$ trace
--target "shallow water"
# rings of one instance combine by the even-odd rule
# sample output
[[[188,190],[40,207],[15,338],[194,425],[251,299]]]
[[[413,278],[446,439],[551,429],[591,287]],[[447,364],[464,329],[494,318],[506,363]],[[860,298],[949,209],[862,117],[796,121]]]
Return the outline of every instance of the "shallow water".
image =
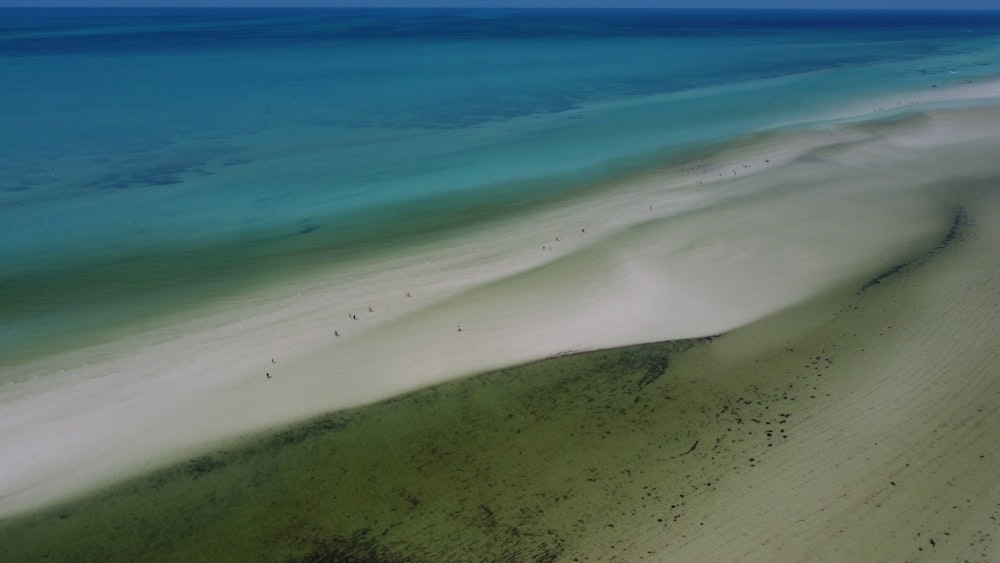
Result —
[[[714,418],[719,408],[731,425],[739,387],[726,388],[670,369],[686,351],[711,341],[703,339],[563,357],[441,385],[372,406],[323,417],[295,428],[250,441],[246,446],[216,452],[32,517],[13,519],[0,527],[0,551],[12,560],[161,560],[210,559],[390,561],[496,560],[541,561],[568,560],[567,555],[589,556],[577,547],[588,533],[604,534],[620,517],[607,502],[617,495],[648,499],[653,520],[663,526],[682,515],[685,499],[716,474],[684,475],[715,449],[704,433],[727,433]]]
[[[566,11],[50,10],[5,10],[0,35],[0,54],[6,79],[0,98],[6,125],[0,133],[0,221],[6,229],[0,245],[0,340],[5,344],[0,365],[11,365],[67,347],[106,341],[138,320],[195,308],[249,286],[318,266],[347,266],[353,259],[568,198],[662,163],[665,158],[753,132],[816,119],[868,97],[960,84],[993,75],[999,20],[991,15],[940,14]]]

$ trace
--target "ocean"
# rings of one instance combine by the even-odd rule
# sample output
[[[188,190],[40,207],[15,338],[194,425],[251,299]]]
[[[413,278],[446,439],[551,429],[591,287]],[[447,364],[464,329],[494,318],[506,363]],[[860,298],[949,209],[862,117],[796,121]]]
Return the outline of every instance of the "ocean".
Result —
[[[615,185],[616,181],[748,135],[821,123],[869,100],[977,82],[1000,74],[1000,13],[767,11],[165,9],[5,9],[0,12],[0,345],[0,369],[69,348],[106,342],[140,322],[197,307],[297,273],[341,265],[431,239],[444,240],[485,224]]]

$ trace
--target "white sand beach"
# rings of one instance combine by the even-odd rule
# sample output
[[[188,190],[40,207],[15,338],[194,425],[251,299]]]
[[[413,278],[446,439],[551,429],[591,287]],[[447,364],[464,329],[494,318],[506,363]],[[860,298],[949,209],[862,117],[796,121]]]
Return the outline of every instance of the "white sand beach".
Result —
[[[796,349],[826,348],[834,360],[811,401],[787,424],[796,434],[756,464],[725,472],[689,506],[681,525],[669,532],[624,517],[623,525],[573,550],[599,554],[613,533],[618,561],[659,560],[664,552],[679,560],[878,559],[912,544],[914,553],[966,553],[946,535],[972,537],[983,528],[984,560],[1000,557],[987,521],[1000,505],[995,446],[1000,413],[1000,316],[998,192],[1000,141],[995,132],[1000,110],[985,107],[927,113],[886,123],[832,124],[817,130],[756,138],[712,157],[506,222],[471,228],[462,236],[304,279],[291,280],[179,317],[138,328],[129,338],[20,365],[0,394],[0,515],[31,509],[280,425],[482,371],[568,352],[735,332],[692,370],[707,377],[767,381],[769,370],[786,370],[805,359],[785,351],[793,337]],[[974,222],[969,235],[898,278],[855,296],[868,279],[932,250],[952,228],[958,207]],[[920,538],[892,536],[901,518],[926,531]],[[818,321],[848,305],[863,308],[865,315],[839,311],[832,321]],[[733,446],[718,456],[730,461],[743,452]]]

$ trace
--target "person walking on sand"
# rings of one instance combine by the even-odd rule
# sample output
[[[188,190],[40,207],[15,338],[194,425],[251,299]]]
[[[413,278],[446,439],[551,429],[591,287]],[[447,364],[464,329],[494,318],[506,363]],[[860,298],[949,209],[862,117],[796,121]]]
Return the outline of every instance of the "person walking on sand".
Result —
[[[268,371],[266,374],[266,378],[269,379],[273,378],[272,377]]]

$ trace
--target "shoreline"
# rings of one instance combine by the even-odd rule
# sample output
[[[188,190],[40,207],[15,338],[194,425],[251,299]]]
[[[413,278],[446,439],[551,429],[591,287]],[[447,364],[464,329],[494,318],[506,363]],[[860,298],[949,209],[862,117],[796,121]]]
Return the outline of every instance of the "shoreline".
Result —
[[[933,164],[958,158],[991,171],[990,148],[976,145],[993,137],[987,125],[994,108],[932,113],[912,124],[837,128],[791,135],[801,144],[739,147],[721,156],[731,162],[732,176],[721,176],[722,164],[634,181],[613,195],[599,193],[462,236],[457,245],[432,244],[413,255],[402,253],[346,271],[315,275],[294,284],[236,298],[193,320],[180,318],[119,341],[17,366],[22,382],[2,389],[0,429],[2,515],[17,513],[191,456],[208,447],[332,410],[349,408],[474,373],[569,352],[715,334],[742,326],[874,273],[932,241],[948,224],[941,211],[952,207],[949,193],[932,184],[956,175]],[[785,218],[778,228],[761,232],[760,221],[776,214]],[[937,141],[934,147],[912,142],[913,131]],[[935,155],[926,162],[913,162],[914,155]],[[900,161],[913,168],[902,173],[894,167]]]
[[[1000,227],[988,220],[1000,211],[1000,194],[986,186],[961,191],[968,217],[955,230],[945,221],[937,237],[869,277],[881,282],[867,287],[861,278],[713,339],[656,343],[565,356],[449,382],[270,432],[245,446],[224,448],[33,516],[8,519],[0,528],[0,550],[15,559],[146,558],[189,560],[192,555],[237,558],[261,555],[290,561],[367,555],[386,561],[473,560],[504,556],[555,561],[722,560],[824,559],[917,560],[932,558],[988,560],[1000,554],[995,439],[1000,410],[995,337],[1000,331],[997,265],[986,260],[1000,243]]]

